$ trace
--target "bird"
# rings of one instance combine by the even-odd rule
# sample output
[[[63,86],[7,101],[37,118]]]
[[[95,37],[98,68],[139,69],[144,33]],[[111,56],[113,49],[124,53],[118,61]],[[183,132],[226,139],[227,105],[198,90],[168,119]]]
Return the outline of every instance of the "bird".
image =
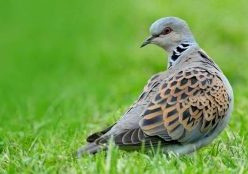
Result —
[[[116,123],[101,131],[94,133],[87,138],[87,144],[78,149],[76,153],[79,158],[85,154],[94,154],[101,151],[107,150],[111,141],[121,149],[128,150],[137,150],[144,146],[147,149],[160,146],[161,150],[165,153],[171,152],[178,155],[182,155],[191,153],[211,143],[224,129],[229,123],[233,107],[233,90],[228,80],[219,67],[198,44],[189,27],[186,21],[178,17],[171,16],[161,18],[152,23],[150,30],[150,36],[143,43],[141,47],[151,44],[158,46],[167,52],[168,58],[167,68],[151,77],[138,98]]]

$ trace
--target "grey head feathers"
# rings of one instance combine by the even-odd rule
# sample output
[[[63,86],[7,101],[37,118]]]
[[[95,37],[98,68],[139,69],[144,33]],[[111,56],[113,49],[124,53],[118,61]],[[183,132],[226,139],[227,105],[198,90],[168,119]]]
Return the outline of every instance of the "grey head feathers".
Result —
[[[150,32],[151,36],[144,42],[142,46],[144,46],[151,43],[159,46],[166,50],[167,52],[171,53],[179,44],[186,43],[193,44],[197,45],[197,44],[192,33],[191,32],[189,27],[187,23],[183,20],[177,17],[167,17],[159,19],[152,24],[150,28]]]

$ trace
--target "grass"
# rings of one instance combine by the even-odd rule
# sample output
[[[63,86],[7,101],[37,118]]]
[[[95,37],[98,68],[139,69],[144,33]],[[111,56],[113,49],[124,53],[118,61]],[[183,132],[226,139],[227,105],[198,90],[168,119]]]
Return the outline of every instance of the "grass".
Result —
[[[248,24],[246,15],[248,2],[244,0],[235,2],[230,0],[222,1],[209,0],[205,1],[160,0],[154,1],[143,0],[109,1],[83,1],[79,0],[67,1],[52,1],[11,0],[0,2],[0,141],[0,173],[222,173],[248,173],[248,142],[247,138],[248,134],[247,124],[248,120],[247,102],[248,92]],[[148,35],[148,27],[155,20],[160,17],[173,15],[181,17],[188,21],[199,43],[214,59],[220,66],[232,84],[235,96],[235,105],[230,124],[226,130],[210,145],[193,154],[179,157],[172,154],[167,155],[156,152],[125,152],[113,147],[108,152],[77,159],[72,158],[71,154],[84,143],[87,135],[112,123],[118,119],[126,109],[136,98],[150,76],[155,73],[164,70],[166,61],[164,51],[154,46],[139,50],[139,45]]]

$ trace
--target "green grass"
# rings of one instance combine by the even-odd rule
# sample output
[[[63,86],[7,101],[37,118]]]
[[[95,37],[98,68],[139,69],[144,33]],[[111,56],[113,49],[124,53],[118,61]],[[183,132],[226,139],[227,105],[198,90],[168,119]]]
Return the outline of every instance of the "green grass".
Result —
[[[0,2],[0,169],[0,173],[191,173],[247,173],[248,169],[248,131],[247,127],[248,117],[247,107],[248,103],[248,33],[247,10],[248,2],[244,0],[236,1],[227,0],[223,1],[210,0],[206,1],[158,0],[95,1],[78,0],[68,1],[52,1],[10,0]],[[171,15],[181,17],[188,21],[199,43],[219,65],[229,79],[233,87],[235,96],[235,105],[230,124],[226,130],[210,145],[193,154],[179,157],[153,152],[148,153],[138,152],[125,152],[113,147],[110,151],[92,156],[87,156],[80,159],[74,159],[71,154],[84,143],[87,135],[102,128],[116,121],[136,98],[150,76],[155,73],[164,70],[166,59],[163,51],[154,45],[140,50],[139,46],[148,35],[148,28],[151,23],[158,18]]]

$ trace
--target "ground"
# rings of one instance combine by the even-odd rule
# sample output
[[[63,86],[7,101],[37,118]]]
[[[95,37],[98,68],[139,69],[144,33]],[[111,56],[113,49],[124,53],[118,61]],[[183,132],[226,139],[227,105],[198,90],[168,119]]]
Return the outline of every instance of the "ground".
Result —
[[[248,149],[247,130],[248,114],[247,108],[248,102],[248,32],[247,11],[248,1],[243,0],[237,1],[228,0],[224,1],[208,0],[202,1],[162,0],[150,1],[146,0],[106,1],[93,1],[75,0],[70,1],[46,0],[40,1],[22,0],[0,1],[0,141],[0,173],[191,173],[246,173],[248,169]],[[230,124],[220,136],[211,144],[192,154],[179,157],[172,154],[162,154],[154,150],[150,152],[125,152],[113,147],[106,153],[101,153],[94,156],[88,156],[78,159],[73,158],[72,153],[85,142],[87,135],[109,125],[118,119],[136,98],[151,75],[165,69],[166,63],[166,55],[163,50],[151,45],[140,50],[139,46],[148,35],[148,28],[153,21],[163,16],[177,16],[185,19],[189,24],[197,40],[203,49],[216,61],[228,78],[234,90],[235,100],[235,105]]]

